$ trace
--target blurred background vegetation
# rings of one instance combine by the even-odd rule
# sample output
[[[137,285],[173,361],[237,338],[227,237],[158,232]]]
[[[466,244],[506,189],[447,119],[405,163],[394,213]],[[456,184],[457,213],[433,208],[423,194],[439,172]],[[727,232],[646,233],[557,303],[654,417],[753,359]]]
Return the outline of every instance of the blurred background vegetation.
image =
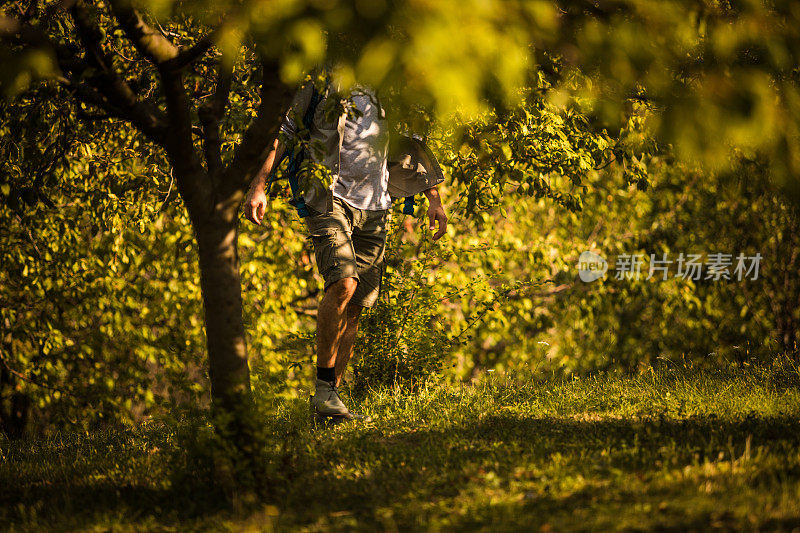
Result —
[[[448,178],[442,193],[452,220],[447,237],[434,245],[415,220],[394,211],[386,290],[379,306],[366,317],[352,383],[361,388],[403,380],[413,384],[436,374],[452,380],[469,380],[485,373],[585,373],[602,369],[630,371],[663,359],[709,365],[731,360],[741,365],[795,351],[800,297],[796,176],[800,170],[798,66],[800,9],[794,2],[365,2],[181,3],[153,1],[146,6],[168,36],[180,42],[227,10],[236,15],[217,46],[236,50],[233,90],[223,129],[229,136],[222,149],[229,155],[258,104],[253,49],[280,56],[282,81],[296,84],[313,63],[335,58],[340,81],[364,80],[388,91],[393,122],[423,129]],[[195,241],[166,158],[123,121],[105,117],[70,99],[51,55],[13,45],[5,48],[0,111],[0,342],[0,422],[9,435],[75,424],[90,428],[208,407],[207,365]],[[302,227],[279,180],[263,227],[242,223],[239,244],[253,387],[258,396],[303,397],[312,369],[313,327],[321,286]],[[577,278],[578,255],[588,249],[611,259],[619,254],[740,253],[762,256],[759,280],[615,280],[612,273],[588,285]],[[112,23],[104,43],[145,92],[152,91],[152,70],[125,47]],[[27,15],[66,37],[74,30],[45,10]],[[202,94],[210,66],[199,63],[186,83]],[[3,34],[17,7],[4,5]]]

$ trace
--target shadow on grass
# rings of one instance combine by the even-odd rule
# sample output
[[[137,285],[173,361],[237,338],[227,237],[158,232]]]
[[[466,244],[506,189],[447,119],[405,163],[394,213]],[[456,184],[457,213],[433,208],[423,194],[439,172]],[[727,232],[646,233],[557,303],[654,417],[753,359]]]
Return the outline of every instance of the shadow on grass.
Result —
[[[3,490],[0,496],[0,507],[5,508],[3,521],[16,522],[30,527],[35,524],[44,529],[58,529],[83,528],[90,524],[107,525],[121,522],[125,524],[155,522],[164,526],[175,526],[187,520],[192,520],[227,511],[224,494],[212,488],[202,492],[196,487],[178,487],[162,489],[145,486],[127,485],[104,481],[89,484],[57,483],[25,487],[21,490]]]
[[[273,502],[282,513],[279,523],[287,527],[324,522],[329,517],[352,516],[360,528],[387,527],[388,511],[397,527],[420,528],[430,520],[449,518],[442,524],[467,528],[492,526],[498,530],[548,522],[555,515],[566,517],[562,525],[585,521],[585,528],[609,526],[625,506],[696,497],[702,478],[660,478],[664,473],[716,461],[741,461],[746,454],[768,458],[739,482],[764,488],[766,495],[772,487],[800,480],[796,458],[800,445],[800,421],[791,416],[759,417],[754,415],[735,420],[722,420],[715,417],[580,420],[567,418],[542,418],[497,414],[456,423],[387,434],[381,427],[329,433],[301,433],[290,449],[271,460],[282,465],[274,480]],[[35,473],[15,478],[12,464],[4,465],[0,501],[4,518],[30,527],[35,524],[50,527],[44,517],[56,515],[55,528],[83,527],[98,522],[178,525],[189,521],[206,525],[231,516],[222,493],[190,472],[179,473],[183,483],[159,484],[157,475],[117,476],[119,483],[85,470],[78,479],[69,479],[69,467],[49,481],[37,480]],[[738,520],[702,506],[691,513],[668,506],[661,510],[660,529],[701,529],[717,520],[725,527],[738,527]],[[777,530],[800,523],[795,516],[769,518]],[[328,527],[346,523],[332,517]],[[113,459],[113,447],[106,454]]]
[[[574,514],[604,505],[607,512],[641,501],[672,499],[696,493],[702,477],[677,479],[648,487],[646,482],[658,479],[664,472],[690,466],[700,467],[707,462],[740,462],[760,453],[774,455],[774,460],[738,481],[767,488],[786,482],[800,482],[800,470],[796,461],[784,462],[800,450],[800,421],[790,416],[766,417],[749,416],[738,420],[721,420],[716,417],[580,420],[564,418],[532,418],[496,415],[443,428],[423,428],[386,437],[378,428],[320,445],[318,469],[298,474],[298,490],[289,490],[281,507],[290,510],[304,509],[293,518],[299,521],[333,512],[350,513],[369,523],[387,506],[408,506],[408,515],[400,525],[414,526],[414,517],[452,511],[457,517],[447,521],[450,525],[517,526],[546,523],[550,514]],[[725,515],[702,509],[692,516],[680,511],[672,519],[675,529],[701,529],[715,521],[728,526]],[[596,527],[615,518],[614,514],[603,517],[599,508],[584,518]],[[786,524],[800,525],[800,517],[787,517]],[[643,484],[633,493],[628,481]],[[458,512],[457,505],[463,505],[465,513]]]

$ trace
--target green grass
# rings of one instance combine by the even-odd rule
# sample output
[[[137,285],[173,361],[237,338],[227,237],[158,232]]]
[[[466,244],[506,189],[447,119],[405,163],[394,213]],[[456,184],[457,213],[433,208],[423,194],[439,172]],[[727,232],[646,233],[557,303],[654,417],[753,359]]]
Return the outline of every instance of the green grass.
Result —
[[[497,376],[475,385],[438,385],[407,397],[378,391],[365,399],[360,407],[376,419],[368,425],[347,424],[324,430],[312,430],[305,401],[275,403],[276,415],[264,422],[271,435],[269,482],[272,488],[269,499],[233,510],[215,483],[205,435],[162,424],[127,431],[56,435],[43,439],[0,443],[0,526],[16,530],[68,529],[109,530],[353,530],[531,530],[538,531],[673,530],[790,530],[800,526],[800,376],[795,367],[781,365],[696,371],[670,366],[636,375],[603,374],[574,379],[541,379],[513,382]]]

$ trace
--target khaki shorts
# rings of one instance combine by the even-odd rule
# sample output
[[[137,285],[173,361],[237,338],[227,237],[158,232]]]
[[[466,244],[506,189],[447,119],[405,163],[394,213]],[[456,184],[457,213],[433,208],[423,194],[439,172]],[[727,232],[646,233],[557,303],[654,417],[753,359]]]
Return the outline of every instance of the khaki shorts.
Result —
[[[358,209],[337,197],[333,197],[333,212],[323,214],[311,209],[311,215],[305,218],[309,236],[313,243],[317,266],[324,281],[325,290],[336,281],[350,276],[358,281],[358,286],[350,302],[365,307],[370,307],[374,305],[379,295],[384,268],[384,256],[389,216],[389,210],[374,211]]]

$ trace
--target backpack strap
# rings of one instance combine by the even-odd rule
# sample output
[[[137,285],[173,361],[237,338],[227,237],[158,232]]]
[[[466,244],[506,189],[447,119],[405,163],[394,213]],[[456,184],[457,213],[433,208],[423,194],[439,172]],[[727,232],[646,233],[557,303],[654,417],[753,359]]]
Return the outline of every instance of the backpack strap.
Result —
[[[404,199],[403,210],[403,214],[409,215],[413,215],[415,210],[415,198],[412,194],[412,196],[406,196]]]
[[[296,207],[299,217],[304,218],[311,215],[306,204],[303,196],[300,192],[299,182],[298,177],[300,166],[304,158],[304,154],[302,150],[297,153],[293,150],[289,157],[288,178],[292,192],[292,200],[290,200],[290,204]],[[313,122],[317,107],[322,98],[322,94],[317,90],[315,85],[312,85],[312,94],[310,103],[303,117],[303,123],[306,130],[310,131],[313,125]]]
[[[276,171],[284,159],[288,158],[286,173],[290,186],[292,197],[289,203],[295,207],[300,218],[304,218],[310,216],[310,212],[303,196],[300,192],[298,176],[299,171],[304,158],[303,150],[295,152],[295,146],[287,147],[279,161],[273,165],[270,178],[266,187],[266,193],[269,194],[272,183],[276,178]],[[312,85],[312,94],[310,102],[304,114],[302,121],[305,128],[310,131],[317,107],[322,98],[322,94],[317,91],[316,86]]]

